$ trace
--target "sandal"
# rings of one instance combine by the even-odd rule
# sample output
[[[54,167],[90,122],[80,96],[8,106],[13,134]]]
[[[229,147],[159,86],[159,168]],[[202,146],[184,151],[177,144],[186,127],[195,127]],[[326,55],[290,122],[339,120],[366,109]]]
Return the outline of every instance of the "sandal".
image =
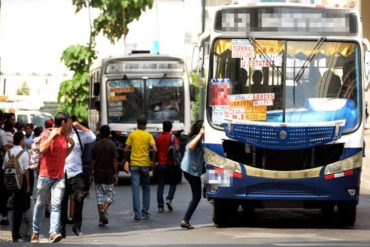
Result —
[[[188,230],[193,229],[195,228],[188,222],[183,220],[182,220],[181,225],[180,223],[181,228],[190,229]]]

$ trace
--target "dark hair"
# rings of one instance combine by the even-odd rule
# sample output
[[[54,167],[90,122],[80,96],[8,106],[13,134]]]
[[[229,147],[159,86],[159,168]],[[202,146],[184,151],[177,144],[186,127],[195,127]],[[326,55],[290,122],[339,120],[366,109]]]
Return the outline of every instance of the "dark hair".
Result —
[[[164,121],[163,124],[163,131],[165,132],[169,132],[171,131],[173,126],[171,121]]]
[[[203,120],[198,120],[192,125],[191,129],[190,134],[189,133],[190,138],[199,134],[200,130],[203,126]]]
[[[15,113],[11,112],[10,112],[6,114],[5,114],[4,118],[7,120],[10,120],[13,115],[15,118]]]
[[[252,79],[255,84],[261,84],[263,76],[263,74],[261,70],[255,70],[253,74]]]
[[[108,138],[110,134],[110,127],[108,125],[105,125],[101,126],[99,131],[100,133],[100,137],[103,138]]]
[[[76,122],[77,121],[77,117],[75,115],[71,115],[71,118],[73,122]]]
[[[33,133],[34,131],[34,137],[36,137],[40,136],[43,130],[43,127],[39,126],[39,127],[34,128]]]
[[[24,135],[23,132],[19,131],[15,133],[13,137],[14,146],[15,145],[20,145],[20,142],[24,139]]]
[[[55,127],[61,127],[63,121],[66,122],[70,118],[70,114],[66,112],[60,112],[58,113],[57,113],[55,117],[54,122]]]
[[[14,126],[18,131],[23,130],[21,129],[25,128],[25,124],[24,124],[21,122],[16,122]]]
[[[8,131],[13,132],[13,125],[9,120],[5,120],[3,127],[4,131]]]
[[[147,121],[146,117],[142,115],[141,117],[140,115],[137,119],[137,124],[142,126],[146,126],[147,122]]]

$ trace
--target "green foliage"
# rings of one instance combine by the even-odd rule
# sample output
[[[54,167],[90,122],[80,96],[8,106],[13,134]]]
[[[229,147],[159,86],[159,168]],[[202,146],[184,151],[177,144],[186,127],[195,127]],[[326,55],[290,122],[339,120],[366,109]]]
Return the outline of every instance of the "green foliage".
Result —
[[[72,79],[64,81],[61,83],[58,95],[58,101],[60,110],[69,112],[74,115],[80,120],[87,119],[88,96],[89,94],[89,73],[88,73],[91,62],[96,58],[96,54],[94,50],[89,46],[77,45],[72,45],[63,51],[61,59],[67,67],[71,70],[75,72]]]
[[[81,73],[89,70],[89,67],[93,59],[96,59],[96,53],[90,46],[76,45],[72,45],[63,51],[62,56],[62,60],[66,66],[66,67],[72,71],[79,72]]]
[[[100,10],[99,16],[94,20],[94,30],[93,35],[95,36],[101,32],[113,43],[119,40],[122,36],[126,36],[129,30],[127,26],[129,23],[136,19],[137,20],[140,16],[142,11],[145,11],[146,7],[151,8],[153,4],[153,0],[90,0],[89,3],[91,7],[96,8]],[[79,12],[83,7],[88,7],[86,0],[71,0],[76,7],[76,12]]]
[[[190,76],[191,84],[195,86],[196,90],[196,93],[194,105],[192,109],[193,120],[194,119],[200,119],[200,114],[202,114],[200,111],[200,95],[199,90],[201,82],[200,81],[199,76],[197,72],[192,71],[191,73],[190,71]]]
[[[82,73],[75,73],[72,78],[72,79],[64,81],[61,83],[58,95],[58,103],[64,102],[59,105],[60,110],[68,112],[76,116],[80,120],[87,119],[87,112],[89,89],[89,75],[87,71]]]

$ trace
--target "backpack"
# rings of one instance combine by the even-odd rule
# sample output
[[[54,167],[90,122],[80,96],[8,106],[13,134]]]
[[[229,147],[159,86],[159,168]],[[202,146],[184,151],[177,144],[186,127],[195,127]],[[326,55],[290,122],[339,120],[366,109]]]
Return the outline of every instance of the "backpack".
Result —
[[[179,167],[181,166],[182,154],[178,151],[175,148],[174,143],[174,139],[175,137],[172,133],[171,135],[171,139],[170,144],[168,150],[167,156],[167,160],[171,162],[172,165]]]
[[[31,146],[31,148],[29,152],[30,154],[30,168],[34,170],[38,170],[41,158],[40,146],[41,136],[34,138],[34,140]]]
[[[21,169],[19,163],[19,157],[26,151],[24,150],[20,151],[16,156],[12,155],[11,154],[9,149],[7,153],[8,155],[8,160],[6,164],[5,163],[4,180],[4,184],[7,190],[10,191],[16,191],[21,189],[23,181],[23,174],[21,173]]]

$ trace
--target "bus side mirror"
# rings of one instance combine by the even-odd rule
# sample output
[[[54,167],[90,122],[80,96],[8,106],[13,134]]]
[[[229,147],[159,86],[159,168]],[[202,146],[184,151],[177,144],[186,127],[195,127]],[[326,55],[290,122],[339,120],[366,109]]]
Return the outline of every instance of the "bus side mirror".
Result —
[[[93,92],[94,96],[99,96],[100,94],[100,82],[95,82],[93,86],[94,88],[93,87]]]
[[[194,85],[190,85],[190,90],[189,88],[190,92],[190,100],[194,102],[196,99],[196,89]]]

